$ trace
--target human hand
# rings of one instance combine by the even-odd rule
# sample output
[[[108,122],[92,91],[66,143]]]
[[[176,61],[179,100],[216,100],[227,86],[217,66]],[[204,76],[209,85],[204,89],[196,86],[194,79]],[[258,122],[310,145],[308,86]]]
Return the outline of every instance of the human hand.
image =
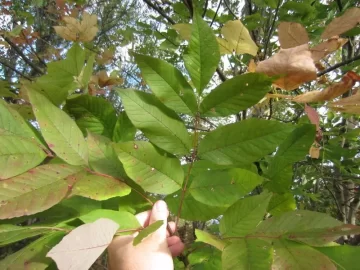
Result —
[[[114,238],[114,239],[108,248],[109,266],[109,270],[173,270],[174,268],[172,257],[180,255],[184,248],[184,245],[178,236],[171,236],[167,230],[167,220],[169,213],[166,203],[163,201],[157,201],[151,210],[141,213],[136,216],[141,226],[145,227],[159,220],[163,220],[164,224],[156,231],[144,239],[141,243],[136,246],[133,246],[133,240],[136,235],[121,236]],[[168,222],[171,231],[175,231],[175,222]]]

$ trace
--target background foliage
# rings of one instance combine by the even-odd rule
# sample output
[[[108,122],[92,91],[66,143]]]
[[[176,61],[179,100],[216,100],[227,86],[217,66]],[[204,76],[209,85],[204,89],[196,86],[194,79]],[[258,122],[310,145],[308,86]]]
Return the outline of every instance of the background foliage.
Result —
[[[75,265],[97,269],[106,267],[106,255],[100,256],[114,236],[141,230],[135,245],[162,224],[155,224],[147,229],[140,228],[134,214],[150,207],[157,199],[164,199],[169,205],[171,217],[178,225],[178,232],[186,245],[184,253],[174,260],[176,269],[355,269],[360,240],[359,217],[360,198],[359,187],[359,117],[360,96],[358,91],[360,51],[359,38],[360,9],[358,1],[218,0],[150,1],[146,0],[106,1],[94,0],[1,0],[0,13],[0,181],[0,269],[34,269],[69,268]],[[107,232],[103,250],[92,246],[86,239],[90,232],[97,240],[99,228]],[[64,245],[73,244],[75,237],[85,237],[81,246],[73,245],[72,256],[63,258],[60,251]],[[85,248],[94,250],[91,259],[80,251]]]

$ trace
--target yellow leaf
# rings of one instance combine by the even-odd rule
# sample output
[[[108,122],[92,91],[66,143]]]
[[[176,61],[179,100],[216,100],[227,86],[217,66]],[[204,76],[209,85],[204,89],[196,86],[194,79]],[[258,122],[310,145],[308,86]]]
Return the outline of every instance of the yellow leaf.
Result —
[[[74,41],[90,42],[94,39],[98,31],[97,22],[97,16],[88,14],[84,11],[82,21],[80,21],[70,16],[63,17],[63,21],[65,22],[65,26],[54,26],[56,33],[63,38],[67,40]]]
[[[179,23],[181,24],[176,24],[171,27],[176,30],[179,34],[180,38],[184,39],[185,40],[190,40],[191,34],[191,24]]]
[[[331,21],[331,22],[325,29],[321,36],[322,39],[328,39],[341,34],[353,28],[359,23],[360,23],[360,8],[358,8],[354,7],[347,10],[346,11],[342,16],[338,17]]]
[[[256,70],[256,64],[254,60],[255,59],[251,59],[249,62],[248,67],[248,72],[250,73],[254,73]]]
[[[283,76],[274,82],[274,85],[281,88],[285,90],[294,90],[302,84],[308,82],[317,78],[316,67],[311,56],[311,52],[309,50],[308,44],[304,44],[299,46],[287,49],[282,49],[277,53],[270,58],[259,63],[256,69],[256,72],[263,73],[269,76]]]
[[[222,54],[231,54],[234,52],[237,54],[244,54],[246,53],[255,56],[257,52],[258,48],[255,43],[252,39],[246,27],[242,24],[240,20],[235,20],[233,21],[229,21],[225,24],[221,30],[221,32],[224,38],[217,38],[219,45],[221,55]]]
[[[320,156],[320,148],[316,146],[311,146],[310,150],[309,151],[310,157],[316,159],[318,159]]]
[[[327,55],[335,51],[343,46],[348,40],[343,38],[335,37],[321,43],[314,47],[310,49],[314,62],[317,62],[323,58]]]
[[[278,27],[278,32],[279,40],[281,47],[281,48],[285,49],[295,47],[301,45],[306,44],[309,42],[309,38],[306,30],[301,24],[293,22],[281,22]]]

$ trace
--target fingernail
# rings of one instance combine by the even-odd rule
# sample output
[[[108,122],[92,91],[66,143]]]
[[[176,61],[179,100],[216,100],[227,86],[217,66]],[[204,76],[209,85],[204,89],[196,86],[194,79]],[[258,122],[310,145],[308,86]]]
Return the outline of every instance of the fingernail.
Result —
[[[155,207],[157,211],[162,211],[160,212],[167,211],[167,205],[164,201],[160,200],[156,202]]]

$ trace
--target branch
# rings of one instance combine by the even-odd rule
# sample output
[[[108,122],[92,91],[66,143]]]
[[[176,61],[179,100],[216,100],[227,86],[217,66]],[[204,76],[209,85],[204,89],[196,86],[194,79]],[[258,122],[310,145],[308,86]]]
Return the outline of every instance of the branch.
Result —
[[[236,14],[233,12],[228,3],[227,0],[224,0],[224,3],[227,8],[232,15],[236,18],[237,18]]]
[[[13,71],[24,78],[30,81],[32,81],[34,80],[21,72],[17,70],[13,67],[8,64],[9,63],[4,62],[1,60],[0,59],[0,64],[4,65],[5,66]]]
[[[220,7],[222,2],[222,0],[220,0],[219,4],[216,11],[214,16],[210,24],[210,28],[214,22],[216,18]]]
[[[336,2],[338,6],[340,13],[343,9],[343,7],[341,1],[342,0],[336,0]]]
[[[147,5],[156,11],[166,19],[170,24],[174,25],[175,23],[175,21],[168,16],[164,11],[157,6],[152,3],[152,1],[147,0],[143,0]]]
[[[274,29],[275,24],[279,10],[282,0],[278,0],[278,5],[277,5],[275,13],[273,22],[272,23],[271,27],[269,31],[269,34],[264,47],[264,56],[266,56],[268,47],[272,34],[272,33]]]
[[[1,35],[4,39],[17,53],[24,61],[24,62],[30,66],[38,73],[43,75],[45,73],[40,68],[32,63],[23,53],[18,47],[16,44],[15,44],[8,38],[3,35]]]
[[[221,68],[216,68],[216,71],[219,76],[221,81],[224,82],[227,80],[226,76],[224,74],[220,69]]]
[[[318,73],[317,74],[318,77],[323,75],[338,68],[351,63],[357,60],[360,60],[360,54],[356,56],[354,56],[354,57],[337,64],[335,64],[335,65],[324,70]]]
[[[206,14],[208,6],[208,0],[206,0],[203,13],[202,16],[203,19]]]

